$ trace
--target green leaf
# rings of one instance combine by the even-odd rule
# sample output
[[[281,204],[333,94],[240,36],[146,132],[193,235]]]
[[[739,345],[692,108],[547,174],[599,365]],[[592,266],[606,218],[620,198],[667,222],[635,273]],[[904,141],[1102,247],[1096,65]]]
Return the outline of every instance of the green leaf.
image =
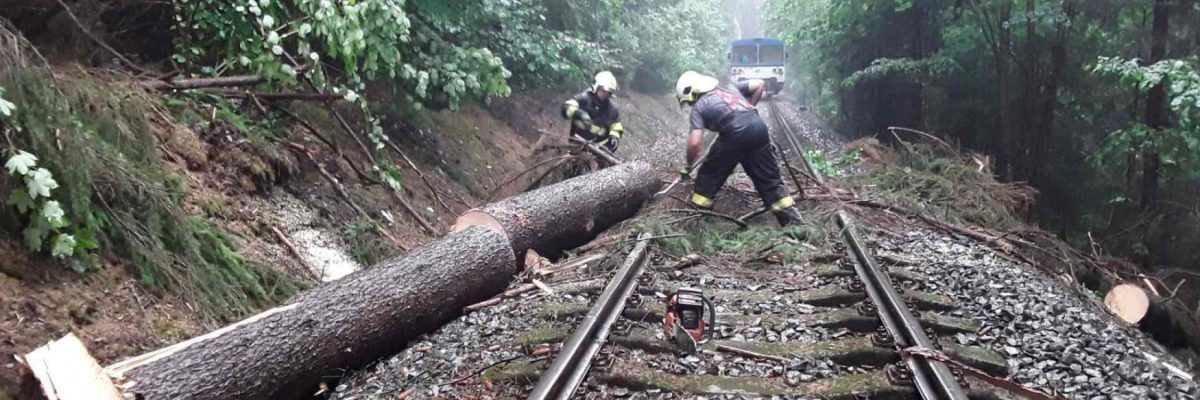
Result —
[[[10,117],[16,108],[15,104],[7,100],[0,96],[0,114],[6,117]],[[3,90],[0,90],[0,95],[3,95]]]
[[[58,258],[66,258],[72,256],[74,253],[76,242],[74,236],[67,234],[58,234],[55,238],[51,250],[51,255]]]
[[[51,200],[46,202],[43,206],[41,215],[51,227],[56,229],[67,226],[69,223],[64,217],[64,212],[58,201]]]
[[[20,213],[24,214],[29,212],[29,210],[33,209],[36,205],[34,200],[24,188],[14,188],[9,195],[9,203],[16,207]]]
[[[50,171],[44,168],[39,168],[26,178],[26,183],[31,197],[41,196],[44,197],[50,197],[50,191],[58,187],[58,183],[54,180]]]
[[[95,231],[85,229],[75,232],[76,247],[75,248],[77,252],[84,252],[94,250],[99,248],[99,242],[96,237]]]
[[[36,252],[42,250],[43,242],[49,232],[49,226],[40,219],[35,218],[27,228],[23,231],[26,246]]]
[[[29,171],[36,166],[37,157],[25,151],[18,151],[18,153],[9,158],[5,165],[10,175],[14,175],[18,173],[21,175],[25,175],[29,174]]]

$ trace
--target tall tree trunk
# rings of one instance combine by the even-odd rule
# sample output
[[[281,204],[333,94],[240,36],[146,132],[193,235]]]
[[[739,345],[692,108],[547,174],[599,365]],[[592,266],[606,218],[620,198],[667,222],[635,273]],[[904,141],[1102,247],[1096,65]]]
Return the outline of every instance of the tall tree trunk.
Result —
[[[1029,154],[1034,145],[1032,140],[1037,130],[1037,109],[1040,87],[1039,56],[1037,48],[1037,31],[1034,16],[1036,9],[1036,0],[1026,0],[1024,17],[1025,29],[1024,61],[1022,62],[1023,90],[1022,98],[1020,102],[1022,110],[1021,121],[1021,126],[1017,135],[1018,141],[1017,150],[1019,162],[1016,169],[1016,179],[1026,181],[1031,179],[1029,167],[1034,160]]]
[[[1050,53],[1051,59],[1051,68],[1042,97],[1041,110],[1038,120],[1040,127],[1034,140],[1036,144],[1031,148],[1031,157],[1033,164],[1029,171],[1030,181],[1038,181],[1041,175],[1041,168],[1045,164],[1047,156],[1047,142],[1054,133],[1055,118],[1059,89],[1067,61],[1066,43],[1069,33],[1072,20],[1075,14],[1073,0],[1062,0],[1062,10],[1066,18],[1058,23],[1056,30],[1055,41],[1052,45]]]
[[[1014,168],[1016,161],[1016,142],[1014,126],[1014,117],[1011,110],[1011,102],[1013,81],[1009,71],[1009,55],[1011,51],[1011,30],[1006,22],[1011,18],[1012,7],[1011,3],[1006,1],[1002,6],[997,21],[998,32],[997,39],[998,43],[997,50],[994,54],[994,59],[999,85],[999,109],[1001,173],[1004,181],[1011,181],[1015,179]]]
[[[924,17],[925,13],[923,9],[920,5],[914,5],[911,11],[913,19],[913,30],[914,34],[912,44],[912,60],[917,61],[923,60],[926,56],[923,40],[924,32]],[[918,129],[925,129],[923,112],[924,112],[922,91],[924,86],[920,79],[917,79],[912,83],[910,97],[912,103],[910,109],[912,110],[911,121],[912,125]]]
[[[1159,154],[1152,150],[1146,150],[1143,155],[1143,173],[1141,207],[1142,211],[1148,211],[1153,209],[1159,198],[1160,162]],[[1153,9],[1152,36],[1151,52],[1149,62],[1155,63],[1165,58],[1167,49],[1167,38],[1169,31],[1169,12],[1170,2],[1166,0],[1156,0]],[[1152,88],[1148,93],[1145,120],[1146,125],[1151,129],[1151,135],[1155,135],[1156,131],[1166,126],[1166,100],[1165,89],[1161,83]]]

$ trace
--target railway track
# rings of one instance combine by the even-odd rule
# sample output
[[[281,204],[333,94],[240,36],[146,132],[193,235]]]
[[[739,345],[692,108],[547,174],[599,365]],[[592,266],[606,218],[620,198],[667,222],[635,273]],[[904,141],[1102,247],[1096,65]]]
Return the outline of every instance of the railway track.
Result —
[[[865,327],[876,326],[878,331],[870,341],[875,350],[859,348],[842,352],[830,351],[822,355],[854,359],[853,353],[872,353],[876,356],[859,354],[858,365],[898,359],[901,363],[888,365],[874,372],[859,368],[862,372],[841,381],[835,378],[797,390],[793,394],[824,397],[891,396],[955,400],[969,398],[958,377],[942,360],[929,354],[944,354],[934,344],[921,322],[920,313],[909,306],[914,300],[905,297],[870,253],[851,217],[839,211],[836,218],[848,256],[841,259],[841,266],[852,266],[852,275],[845,268],[827,275],[855,278],[847,292],[823,287],[801,292],[798,301],[823,305],[844,305],[860,300],[855,317],[864,320]],[[573,396],[588,370],[594,368],[600,347],[611,340],[619,347],[632,348],[642,352],[669,352],[668,344],[661,342],[657,348],[646,340],[634,340],[629,334],[616,338],[608,337],[621,316],[640,322],[653,321],[663,315],[624,308],[638,282],[646,252],[644,241],[631,252],[624,266],[617,272],[576,330],[564,344],[559,355],[541,377],[528,399],[566,399]],[[717,394],[788,395],[787,387],[800,387],[799,382],[786,382],[780,386],[773,386],[769,381],[737,383],[715,377],[706,380],[668,382],[664,377],[638,379],[654,372],[621,365],[614,371],[610,359],[608,366],[599,368],[598,383],[655,391],[680,391],[698,394]],[[773,347],[723,342],[707,348],[757,361],[787,362],[789,357],[754,351]],[[796,154],[802,148],[800,139],[779,111],[777,102],[768,102],[770,114],[782,132],[782,138]],[[810,187],[826,187],[825,179],[800,155],[799,160]],[[856,382],[862,386],[823,391],[807,389]],[[980,359],[991,359],[996,370],[995,356],[988,354]],[[787,168],[791,170],[790,160],[781,152]],[[772,291],[785,292],[791,288],[777,287]],[[809,322],[822,323],[821,318],[808,318]],[[871,380],[872,375],[882,376],[883,380]],[[796,185],[801,185],[799,178],[793,175]],[[857,366],[851,365],[847,371],[854,372]],[[890,349],[896,352],[892,357],[886,354]],[[767,337],[769,343],[779,339]],[[661,294],[662,290],[646,290]]]
[[[905,226],[883,232],[857,225],[848,213],[836,213],[828,227],[818,226],[812,216],[806,229],[826,230],[804,238],[775,236],[740,246],[749,253],[708,252],[698,262],[684,263],[670,233],[688,232],[689,241],[711,233],[741,234],[724,218],[685,215],[658,207],[556,263],[534,267],[504,294],[466,308],[465,315],[366,371],[355,372],[333,398],[343,400],[429,398],[799,398],[846,399],[879,398],[991,399],[1054,398],[1021,386],[1026,385],[1079,399],[1185,398],[1195,387],[1175,382],[1172,387],[1147,378],[1158,366],[1144,357],[1133,336],[1054,284],[967,241]],[[832,190],[797,151],[814,140],[812,120],[787,121],[789,109],[768,102],[773,131],[799,187],[817,194]],[[698,288],[713,306],[707,320],[712,328],[691,349],[669,338],[663,324],[672,297],[683,288]],[[746,188],[745,177],[736,177],[717,208],[728,216],[758,207],[757,198],[735,188]],[[758,252],[787,241],[803,251],[773,261]],[[750,213],[741,222],[756,225],[771,219]],[[1171,395],[1153,396],[1156,390],[1170,390]]]

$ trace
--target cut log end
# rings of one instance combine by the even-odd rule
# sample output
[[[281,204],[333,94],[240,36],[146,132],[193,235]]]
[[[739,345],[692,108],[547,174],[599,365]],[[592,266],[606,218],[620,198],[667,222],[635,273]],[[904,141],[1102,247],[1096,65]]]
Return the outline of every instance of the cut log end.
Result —
[[[52,341],[28,354],[25,359],[25,364],[28,374],[27,379],[31,378],[37,381],[37,389],[30,387],[31,390],[40,390],[40,393],[21,393],[28,398],[41,398],[49,400],[119,400],[123,398],[109,377],[89,353],[81,341],[72,333],[58,340]]]
[[[1107,294],[1104,301],[1106,307],[1124,321],[1130,324],[1136,324],[1142,320],[1146,315],[1149,309],[1149,299],[1145,291],[1136,285],[1130,284],[1123,284],[1112,287]]]
[[[506,238],[504,239],[509,239],[508,234],[499,220],[487,212],[478,209],[474,209],[466,212],[457,218],[454,224],[451,228],[451,233],[462,231],[475,226],[482,226],[500,234]]]

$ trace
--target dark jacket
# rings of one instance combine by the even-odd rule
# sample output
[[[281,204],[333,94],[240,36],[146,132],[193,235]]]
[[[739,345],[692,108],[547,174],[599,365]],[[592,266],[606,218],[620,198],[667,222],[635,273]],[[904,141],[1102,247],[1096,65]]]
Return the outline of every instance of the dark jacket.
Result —
[[[613,102],[611,98],[607,101],[601,101],[589,90],[580,93],[563,103],[563,117],[572,121],[571,128],[571,133],[596,142],[606,142],[609,137],[620,137],[624,130],[623,125],[620,121],[618,106]],[[584,129],[578,122],[581,110],[590,116],[592,123],[595,128],[590,131]]]

